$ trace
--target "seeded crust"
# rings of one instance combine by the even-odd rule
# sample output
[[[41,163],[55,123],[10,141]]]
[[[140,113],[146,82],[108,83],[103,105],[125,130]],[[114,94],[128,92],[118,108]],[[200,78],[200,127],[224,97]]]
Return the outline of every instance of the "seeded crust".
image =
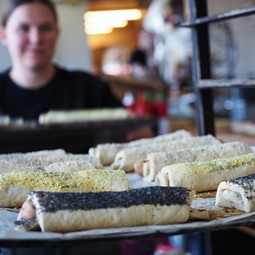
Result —
[[[162,179],[158,178],[156,180],[156,184],[161,186],[161,183],[166,186],[177,186],[186,187],[195,191],[198,192],[217,190],[218,186],[221,182],[229,179],[247,175],[255,173],[255,154],[251,153],[233,157],[201,162],[183,163],[175,164],[168,166],[164,167],[161,171]]]
[[[65,172],[68,164],[70,164],[74,171],[75,161],[78,162],[83,162],[83,166],[81,165],[84,169],[84,165],[87,164],[89,168],[94,169],[92,168],[102,169],[102,166],[98,159],[91,156],[87,154],[75,154],[67,153],[61,149],[57,149],[55,150],[44,150],[32,152],[22,153],[18,153],[0,154],[0,174],[12,172],[27,172],[46,171],[50,171],[47,169],[53,169],[53,166],[47,167],[50,165],[54,164],[55,172],[57,167],[57,162],[59,167],[59,171],[61,171],[61,163]],[[70,162],[68,163],[62,163],[64,162]],[[79,166],[77,163],[77,167]],[[78,169],[75,170],[78,171]]]
[[[221,144],[221,142],[212,135],[208,135],[204,136],[201,136],[185,138],[174,141],[168,142],[163,142],[155,144],[151,144],[138,147],[130,148],[125,149],[118,152],[116,156],[113,164],[111,165],[113,169],[122,169],[126,171],[126,172],[130,172],[134,170],[134,164],[137,162],[145,159],[149,153],[156,152],[164,151],[169,152],[186,148],[191,148],[206,145]]]
[[[66,161],[54,163],[44,167],[43,169],[47,172],[74,172],[90,170],[96,170],[96,169],[93,164],[87,161],[83,160],[76,161],[74,160],[72,161]]]
[[[137,140],[125,143],[110,143],[100,144],[95,147],[90,148],[89,151],[89,155],[90,155],[100,160],[101,164],[104,165],[110,165],[114,162],[116,154],[120,151],[127,148],[138,147],[138,148],[142,146],[147,144],[151,145],[152,144],[164,142],[164,143],[181,139],[185,138],[192,137],[191,133],[185,130],[177,130],[177,131],[167,134],[161,135],[151,138],[147,138],[137,139]]]
[[[34,203],[36,210],[37,220],[42,231],[61,232],[66,232],[100,228],[107,228],[124,227],[144,225],[157,225],[166,224],[183,223],[187,221],[189,217],[191,201],[195,193],[185,188],[174,187],[144,187],[127,191],[90,193],[92,192],[76,193],[58,193],[36,192],[31,193],[28,197]],[[16,224],[20,228],[22,224],[22,220],[19,215]]]
[[[178,163],[182,163],[200,161],[206,161],[220,158],[237,156],[244,154],[251,153],[252,151],[249,145],[243,142],[231,142],[227,143],[214,145],[209,145],[201,146],[193,148],[184,149],[171,152],[162,152],[150,153],[147,157],[147,162],[143,164],[143,176],[145,181],[154,181],[157,175],[163,167],[174,164]]]
[[[219,186],[217,190],[216,197],[216,205],[229,208],[234,208],[242,211],[247,212],[255,211],[255,174],[250,174],[252,175],[248,175],[241,177],[222,182]]]
[[[75,172],[21,172],[13,173],[15,172],[0,175],[0,207],[21,207],[29,192],[36,190],[56,192],[88,192],[92,191],[96,192],[103,191],[113,191],[128,190],[128,181],[125,172],[121,170],[94,170],[90,170]]]

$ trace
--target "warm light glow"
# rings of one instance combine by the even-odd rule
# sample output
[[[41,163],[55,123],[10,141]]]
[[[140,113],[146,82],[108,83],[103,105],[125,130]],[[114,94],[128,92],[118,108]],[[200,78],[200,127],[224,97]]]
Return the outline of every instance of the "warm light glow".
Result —
[[[92,28],[90,29],[86,28],[85,31],[87,34],[92,34],[90,35],[95,34],[108,34],[112,32],[113,30],[113,28],[107,27],[100,27],[96,28]]]
[[[127,9],[125,10],[119,10],[97,11],[90,11],[85,13],[84,16],[84,20],[85,32],[88,34],[101,34],[100,30],[101,31],[108,31],[113,30],[113,28],[125,27],[128,23],[128,20],[137,20],[141,18],[142,14],[140,10],[136,9]],[[109,33],[111,32],[106,32]]]
[[[90,30],[94,28],[96,29],[102,27],[109,27],[116,28],[125,27],[128,23],[128,21],[126,20],[118,20],[112,21],[114,20],[110,20],[105,22],[100,24],[100,23],[85,22],[84,24],[85,26],[85,30]]]
[[[87,25],[86,21],[84,25],[85,27],[85,32],[88,34],[107,34],[112,32],[113,28],[118,28],[125,27],[128,23],[129,22],[125,20],[122,20],[118,21],[113,22],[115,23],[108,21],[101,24],[97,23],[88,23]]]
[[[124,10],[117,10],[99,11],[89,11],[85,13],[84,18],[86,21],[91,22],[95,21],[98,22],[102,21],[104,22],[111,19],[126,20],[137,20],[141,18],[142,16],[142,14],[140,10],[136,9],[128,9]]]

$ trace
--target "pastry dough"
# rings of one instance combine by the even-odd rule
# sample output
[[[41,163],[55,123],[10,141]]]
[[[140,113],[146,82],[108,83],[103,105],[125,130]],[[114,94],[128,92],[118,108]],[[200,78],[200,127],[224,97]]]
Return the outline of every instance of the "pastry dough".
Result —
[[[158,175],[155,181],[157,185],[164,186],[177,186],[186,187],[195,191],[200,192],[214,190],[216,190],[220,182],[233,178],[244,176],[250,174],[255,173],[255,155],[252,153],[242,155],[229,158],[225,158],[202,162],[183,163],[175,164],[168,166],[164,167]]]
[[[23,153],[19,152],[15,153],[12,153],[0,154],[0,160],[3,159],[24,159],[24,158],[28,159],[47,160],[49,161],[57,157],[63,157],[67,155],[67,153],[62,149],[58,149],[54,150],[42,150],[29,152]]]
[[[45,170],[47,172],[74,172],[92,170],[96,170],[96,169],[93,164],[87,161],[82,161],[84,160],[77,161],[74,160],[70,161],[66,161],[54,163],[44,167],[43,170]]]
[[[126,172],[130,172],[134,170],[134,164],[139,161],[145,159],[149,153],[163,151],[170,152],[186,148],[193,148],[198,146],[218,144],[222,143],[212,135],[207,135],[205,136],[201,136],[185,138],[179,140],[168,142],[163,142],[155,144],[151,144],[133,148],[129,148],[119,151],[116,156],[113,164],[111,165],[113,169],[122,169],[126,171]]]
[[[86,109],[64,110],[52,110],[46,113],[40,114],[38,121],[41,125],[42,124],[46,125],[51,124],[68,123],[81,122],[109,120],[116,120],[133,118],[135,115],[126,109],[124,108],[102,108],[98,109]]]
[[[82,165],[80,163],[80,167],[85,168],[95,169],[96,168],[101,169],[102,165],[100,164],[99,160],[87,154],[76,154],[66,153],[64,150],[61,149],[57,150],[49,150],[24,153],[18,153],[0,154],[0,174],[11,172],[27,172],[44,171],[46,168],[46,171],[50,171],[49,168],[53,169],[54,166],[55,170],[58,164],[60,171],[62,167],[67,166],[67,164],[72,165],[72,169],[77,171],[79,170],[78,167],[78,163],[73,162],[83,162]],[[70,162],[65,164],[62,162]],[[75,164],[77,165],[76,170],[75,168]],[[48,166],[54,164],[54,165],[49,167]],[[88,165],[85,167],[84,165]]]
[[[28,172],[43,171],[43,169],[41,169],[42,163],[40,160],[34,159],[16,158],[18,159],[12,158],[8,158],[10,159],[0,159],[0,174],[2,174],[12,172]]]
[[[86,170],[88,171],[70,172],[19,172],[15,173],[13,172],[0,175],[0,207],[20,207],[25,200],[29,192],[36,190],[62,192],[68,192],[109,191],[119,191],[128,189],[128,180],[124,171],[120,170]]]
[[[227,143],[214,145],[210,145],[200,146],[195,148],[191,148],[179,150],[171,152],[160,152],[152,153],[148,154],[147,158],[145,162],[142,167],[143,169],[142,175],[143,175],[145,181],[154,181],[157,175],[163,167],[173,164],[178,163],[182,163],[198,161],[206,161],[219,158],[230,157],[236,156],[244,154],[251,153],[252,151],[250,147],[247,143],[241,142],[231,142]]]
[[[185,188],[177,187],[145,187],[127,191],[115,192],[101,192],[95,193],[91,192],[75,193],[60,193],[34,192],[29,195],[27,199],[32,201],[36,209],[36,217],[31,219],[38,222],[42,231],[59,232],[65,232],[76,231],[99,228],[107,228],[124,227],[144,225],[157,225],[166,224],[183,223],[187,221],[189,217],[191,202],[194,196],[194,192]],[[22,220],[22,216],[20,213],[16,222],[17,230],[24,229],[29,220]]]
[[[88,154],[96,158],[100,161],[102,165],[109,165],[113,163],[116,155],[119,151],[126,148],[139,147],[148,144],[164,142],[168,142],[178,140],[187,137],[192,137],[191,133],[185,130],[178,130],[169,134],[161,135],[151,138],[146,138],[140,139],[126,143],[111,143],[99,144],[98,146],[90,148]]]
[[[248,212],[255,211],[255,174],[245,176],[234,179],[231,179],[227,181],[221,182],[219,186],[218,187],[216,195],[216,205],[219,206],[230,208],[234,208],[241,211]]]

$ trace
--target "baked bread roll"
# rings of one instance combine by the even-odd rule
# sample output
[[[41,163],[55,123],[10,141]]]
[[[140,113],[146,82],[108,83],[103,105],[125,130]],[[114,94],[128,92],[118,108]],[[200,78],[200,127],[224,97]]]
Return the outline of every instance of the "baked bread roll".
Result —
[[[220,182],[233,178],[244,176],[250,174],[255,173],[255,154],[250,153],[242,155],[229,158],[225,158],[202,162],[181,163],[168,166],[164,167],[161,171],[157,176],[155,181],[157,185],[164,186],[179,186],[188,188],[196,191],[197,192],[201,192],[205,191],[216,190]]]
[[[96,169],[93,164],[87,161],[80,160],[78,161],[73,160],[71,161],[67,161],[59,162],[48,165],[42,168],[47,172],[74,172],[92,170],[96,170]]]
[[[49,150],[32,152],[24,153],[18,153],[0,154],[0,173],[17,172],[27,172],[44,171],[45,169],[50,172],[49,168],[53,169],[53,166],[49,167],[49,165],[55,164],[54,167],[56,172],[57,165],[59,166],[59,170],[61,170],[60,167],[66,168],[68,163],[70,168],[72,164],[72,169],[78,171],[78,163],[70,163],[73,162],[83,162],[83,164],[79,166],[84,169],[86,164],[88,169],[93,169],[97,168],[101,170],[102,166],[99,161],[99,160],[87,154],[75,154],[67,153],[61,149],[56,150]],[[77,165],[77,169],[75,169],[75,164]],[[70,162],[65,164],[62,162]]]
[[[151,144],[133,148],[129,148],[119,151],[116,156],[113,164],[111,165],[113,169],[122,169],[126,171],[126,172],[130,172],[134,170],[134,164],[139,161],[145,159],[149,153],[163,151],[170,152],[186,148],[192,148],[205,145],[221,144],[221,142],[212,135],[204,135],[206,136],[189,137],[174,141],[168,141],[155,144]]]
[[[36,190],[58,192],[85,192],[92,191],[96,192],[103,191],[120,191],[128,189],[128,180],[124,171],[120,170],[115,171],[111,170],[86,170],[88,171],[70,172],[22,172],[2,174],[0,176],[0,207],[20,207],[25,200],[29,192]]]
[[[33,151],[24,153],[20,152],[14,153],[8,153],[0,154],[0,159],[24,159],[24,158],[28,159],[32,159],[43,160],[43,159],[47,160],[51,160],[52,158],[61,157],[67,155],[66,151],[62,149],[57,149],[53,150],[45,150]]]
[[[66,156],[68,154],[62,149],[57,149],[55,150],[42,150],[30,152],[22,153],[21,152],[13,153],[0,154],[0,173],[16,172],[27,171],[27,172],[40,171],[40,167],[51,163],[58,158],[62,158]]]
[[[17,219],[16,226],[16,230],[27,229],[26,226],[31,226],[28,220],[34,220],[39,224],[42,231],[59,232],[66,232],[100,228],[105,228],[126,227],[144,225],[155,225],[181,223],[186,222],[189,217],[191,200],[194,198],[194,192],[185,188],[177,187],[145,187],[127,191],[113,192],[101,192],[95,193],[91,192],[75,193],[60,193],[38,192],[33,192],[28,196],[27,200],[31,206],[32,211],[29,217],[21,210]]]
[[[47,165],[60,162],[81,161],[91,163],[95,168],[102,169],[103,167],[99,160],[97,158],[93,157],[88,154],[73,154],[69,153],[63,157],[57,158],[54,160],[50,162],[44,162],[44,165]]]
[[[37,121],[41,124],[47,125],[50,124],[67,123],[95,121],[110,120],[116,120],[133,118],[134,114],[127,110],[128,109],[115,107],[114,108],[110,108],[90,109],[85,109],[63,110],[51,110],[46,113],[41,113]]]
[[[142,165],[142,174],[145,181],[154,181],[157,175],[163,167],[173,164],[180,163],[192,162],[197,161],[206,161],[215,159],[219,158],[230,157],[251,153],[252,151],[251,147],[247,143],[241,142],[230,142],[228,143],[212,145],[208,145],[185,149],[169,152],[160,152],[152,153],[148,154],[147,158]]]
[[[12,172],[28,172],[43,171],[43,169],[41,169],[42,164],[40,160],[34,159],[16,158],[18,159],[12,158],[8,158],[10,159],[0,159],[0,174],[2,174]]]
[[[248,175],[241,177],[222,182],[218,185],[216,196],[216,200],[215,204],[218,206],[230,208],[234,208],[241,211],[248,212],[255,211],[255,174],[250,174],[252,175]]]
[[[109,165],[113,163],[116,155],[120,150],[127,148],[138,147],[148,144],[164,142],[173,141],[181,139],[187,137],[192,137],[191,133],[185,130],[177,130],[177,131],[167,134],[161,135],[151,138],[146,138],[140,139],[126,143],[110,143],[100,144],[95,147],[89,149],[89,155],[90,155],[96,158],[100,161],[102,165]]]

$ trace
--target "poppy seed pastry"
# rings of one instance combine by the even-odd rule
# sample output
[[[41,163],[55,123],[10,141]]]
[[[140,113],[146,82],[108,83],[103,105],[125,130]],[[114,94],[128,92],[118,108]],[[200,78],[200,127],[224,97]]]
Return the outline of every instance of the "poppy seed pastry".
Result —
[[[218,187],[216,195],[216,200],[215,205],[230,208],[234,208],[241,211],[248,212],[255,211],[255,174],[245,176],[241,177],[222,182],[220,184]]]
[[[26,200],[32,202],[36,217],[31,216],[32,219],[37,221],[42,231],[59,232],[65,232],[76,231],[99,228],[107,228],[124,227],[144,225],[158,225],[165,224],[182,223],[187,221],[189,217],[191,200],[194,198],[194,192],[185,188],[177,187],[146,187],[125,191],[105,192],[58,193],[50,192],[31,192]],[[16,225],[18,230],[25,226],[30,219],[24,219],[21,211],[17,219]]]

